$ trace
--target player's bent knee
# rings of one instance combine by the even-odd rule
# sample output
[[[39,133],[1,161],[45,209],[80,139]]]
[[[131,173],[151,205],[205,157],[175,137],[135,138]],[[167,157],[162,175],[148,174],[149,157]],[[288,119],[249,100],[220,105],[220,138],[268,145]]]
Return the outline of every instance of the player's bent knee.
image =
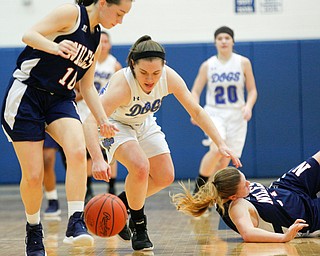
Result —
[[[173,183],[174,179],[174,174],[172,173],[167,173],[163,175],[162,174],[161,178],[155,179],[154,182],[157,187],[167,187]]]
[[[130,173],[136,177],[138,179],[142,181],[147,181],[147,180],[149,176],[149,164],[147,163],[138,163],[140,164],[136,164],[130,171]]]

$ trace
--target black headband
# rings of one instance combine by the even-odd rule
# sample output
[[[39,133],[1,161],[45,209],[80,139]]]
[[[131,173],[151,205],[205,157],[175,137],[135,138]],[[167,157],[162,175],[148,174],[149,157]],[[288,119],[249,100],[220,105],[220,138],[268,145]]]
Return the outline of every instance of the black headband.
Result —
[[[158,57],[164,60],[165,60],[165,53],[160,51],[144,51],[146,52],[141,52],[133,53],[132,56],[133,61],[138,61],[136,60],[147,58],[154,57]]]
[[[233,30],[228,27],[224,26],[219,28],[215,31],[214,36],[215,39],[218,35],[218,34],[223,33],[229,34],[232,38],[234,41],[234,34]]]

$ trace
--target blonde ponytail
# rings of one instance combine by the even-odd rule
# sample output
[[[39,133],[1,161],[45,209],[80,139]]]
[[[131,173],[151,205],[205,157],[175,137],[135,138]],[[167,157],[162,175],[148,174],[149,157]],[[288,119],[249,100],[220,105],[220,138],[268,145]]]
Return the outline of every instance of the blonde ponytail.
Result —
[[[183,190],[183,193],[179,193],[171,196],[172,203],[175,205],[177,210],[182,212],[188,215],[197,216],[201,216],[207,209],[215,204],[221,211],[224,215],[224,209],[223,205],[226,200],[231,196],[236,194],[241,177],[239,170],[233,167],[227,167],[219,171],[218,170],[214,176],[212,181],[208,181],[206,184],[199,188],[199,191],[193,196],[190,189],[190,180],[188,189],[183,182],[179,182],[179,183]]]

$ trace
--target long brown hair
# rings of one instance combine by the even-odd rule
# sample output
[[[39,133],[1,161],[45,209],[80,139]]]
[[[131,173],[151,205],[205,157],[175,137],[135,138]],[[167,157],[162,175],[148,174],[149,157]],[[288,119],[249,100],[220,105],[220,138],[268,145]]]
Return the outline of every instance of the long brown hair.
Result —
[[[172,202],[175,205],[177,210],[189,215],[195,216],[199,216],[203,214],[207,209],[215,204],[222,210],[222,213],[224,213],[223,201],[231,196],[236,194],[241,177],[239,169],[229,166],[221,170],[217,171],[212,180],[208,181],[206,184],[199,188],[199,191],[193,196],[190,189],[190,182],[188,188],[186,186],[183,182],[179,182],[184,192],[176,194],[171,196]]]

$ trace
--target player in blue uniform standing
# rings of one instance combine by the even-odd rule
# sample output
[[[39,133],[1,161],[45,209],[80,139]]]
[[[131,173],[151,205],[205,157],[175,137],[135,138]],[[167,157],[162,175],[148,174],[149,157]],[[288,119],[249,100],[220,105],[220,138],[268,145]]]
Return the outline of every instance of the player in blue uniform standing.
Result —
[[[46,255],[43,243],[43,234],[40,219],[40,209],[42,198],[43,168],[43,143],[46,130],[63,149],[67,159],[66,188],[69,222],[64,243],[80,246],[90,246],[94,242],[92,236],[88,234],[83,218],[84,201],[86,186],[86,146],[81,122],[77,113],[74,100],[75,94],[73,89],[77,81],[80,83],[81,92],[96,120],[101,132],[107,137],[113,136],[118,129],[109,122],[98,97],[93,81],[95,66],[95,53],[98,53],[100,37],[100,24],[106,28],[110,28],[122,22],[124,15],[130,11],[132,4],[132,0],[90,0],[85,2],[86,6],[82,4],[66,4],[57,8],[26,32],[23,37],[23,42],[28,44],[18,58],[17,65],[7,90],[2,109],[2,126],[8,138],[12,143],[21,167],[22,175],[20,186],[20,191],[26,214],[27,221],[26,230],[26,256]]]
[[[268,187],[266,187],[259,183],[250,183],[240,171],[233,167],[227,167],[217,172],[212,181],[207,183],[201,188],[197,194],[191,195],[190,191],[182,184],[185,192],[173,196],[172,199],[179,211],[195,216],[200,216],[211,206],[216,204],[217,210],[226,224],[235,231],[239,233],[246,242],[286,242],[291,240],[296,237],[311,237],[319,235],[320,225],[320,199],[316,196],[320,189],[320,150],[318,152],[297,166],[285,173],[282,177],[275,181]]]
[[[222,155],[226,157],[230,157],[236,166],[241,166],[240,160],[234,156],[221,138],[209,116],[193,99],[191,94],[182,78],[172,69],[165,64],[165,52],[163,47],[148,36],[142,36],[131,48],[127,59],[129,67],[120,70],[113,75],[106,89],[101,98],[105,111],[110,117],[110,122],[114,123],[120,130],[113,138],[104,140],[103,144],[110,164],[116,160],[125,166],[128,171],[125,183],[125,190],[119,196],[130,211],[131,216],[129,225],[133,233],[131,241],[134,250],[153,250],[153,245],[148,236],[146,218],[144,211],[145,199],[171,184],[174,179],[174,169],[169,148],[164,135],[153,114],[160,109],[163,98],[169,94],[173,94],[190,114],[217,145]],[[110,176],[110,168],[105,161],[101,152],[96,124],[90,115],[84,123],[87,144],[93,163],[92,171],[94,179],[107,180],[104,175]]]
[[[247,123],[251,118],[253,108],[257,99],[257,91],[251,63],[249,59],[241,55],[234,53],[233,49],[234,43],[234,34],[233,30],[223,25],[214,32],[214,40],[217,51],[217,54],[211,57],[202,63],[200,67],[191,92],[197,102],[200,102],[200,95],[207,84],[206,97],[206,103],[204,108],[210,116],[216,125],[218,130],[228,147],[240,158],[245,142],[247,130]],[[199,174],[196,179],[194,193],[218,170],[228,166],[230,159],[220,157],[217,147],[208,139],[204,139],[202,145],[210,146],[209,150],[202,158],[199,170]],[[245,98],[245,90],[248,94]],[[195,124],[194,120],[190,120]]]

